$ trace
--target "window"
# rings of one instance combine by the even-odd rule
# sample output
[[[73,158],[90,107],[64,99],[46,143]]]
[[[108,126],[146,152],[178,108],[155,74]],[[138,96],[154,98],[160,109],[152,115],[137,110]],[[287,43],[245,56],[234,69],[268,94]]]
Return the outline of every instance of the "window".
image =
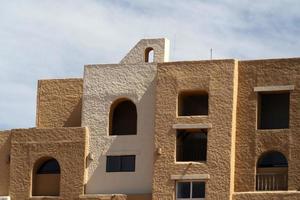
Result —
[[[289,128],[289,111],[290,93],[259,93],[258,106],[258,128],[261,129],[280,129]]]
[[[178,130],[177,132],[176,145],[176,161],[182,162],[193,161],[199,162],[200,161],[206,161],[207,153],[207,130],[199,130],[195,129],[197,130]]]
[[[107,172],[134,172],[135,170],[135,155],[127,155],[125,156],[107,156],[106,171]]]
[[[184,199],[191,199],[204,200],[205,196],[205,182],[195,181],[191,181],[193,182],[177,182],[176,194],[177,200]]]
[[[32,187],[32,196],[59,196],[60,184],[60,166],[57,160],[53,158],[45,157],[47,158],[42,158],[38,160],[35,164],[33,169],[32,182],[33,186]]]
[[[264,191],[283,190],[287,190],[288,188],[288,163],[286,158],[282,153],[275,151],[269,151],[271,152],[264,153],[259,159],[257,163],[256,186],[256,190],[259,191]]]
[[[204,92],[192,92],[188,91],[190,92],[182,92],[179,94],[178,101],[178,115],[180,116],[184,116],[203,115],[208,115],[208,94]]]
[[[145,54],[145,62],[150,63],[150,62],[154,62],[154,51],[152,47],[148,47],[147,49],[146,47]]]
[[[111,106],[110,119],[110,135],[135,135],[137,132],[137,112],[135,104],[131,101],[126,99],[120,99],[122,100],[118,100]]]

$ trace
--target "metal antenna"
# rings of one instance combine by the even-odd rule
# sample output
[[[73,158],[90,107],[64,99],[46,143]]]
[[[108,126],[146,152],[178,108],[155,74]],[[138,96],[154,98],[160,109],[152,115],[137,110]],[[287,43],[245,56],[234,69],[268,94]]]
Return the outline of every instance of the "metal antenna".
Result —
[[[213,49],[211,47],[210,52],[210,60],[212,60],[213,54]]]

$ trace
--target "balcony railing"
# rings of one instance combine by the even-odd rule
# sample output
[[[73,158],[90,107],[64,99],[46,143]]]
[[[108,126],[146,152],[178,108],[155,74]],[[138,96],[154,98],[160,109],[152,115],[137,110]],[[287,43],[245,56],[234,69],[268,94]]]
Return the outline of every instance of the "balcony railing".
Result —
[[[288,190],[288,176],[285,172],[284,174],[273,173],[265,174],[267,173],[263,173],[261,174],[257,174],[256,177],[256,190],[259,191],[267,191],[284,190]]]

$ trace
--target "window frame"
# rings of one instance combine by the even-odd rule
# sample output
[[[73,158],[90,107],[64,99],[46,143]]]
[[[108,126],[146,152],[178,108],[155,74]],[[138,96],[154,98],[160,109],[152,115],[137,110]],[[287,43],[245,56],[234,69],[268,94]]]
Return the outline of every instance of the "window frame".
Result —
[[[176,180],[175,186],[176,184],[175,196],[176,200],[205,200],[206,192],[206,182],[202,180],[178,180],[177,182]],[[189,198],[178,198],[178,191],[179,191],[178,187],[178,183],[189,183],[190,185],[190,193]],[[204,198],[194,198],[192,197],[193,191],[193,183],[195,182],[200,183],[204,183]]]
[[[136,155],[107,155],[106,158],[106,171],[107,173],[120,172],[135,172],[136,170]],[[130,158],[129,157],[133,158],[133,168],[128,170],[124,169],[122,166],[122,159],[126,158]],[[116,170],[110,170],[109,167],[109,158],[117,158],[119,159],[118,163],[119,161],[119,168]]]
[[[257,92],[256,111],[256,130],[260,131],[277,130],[286,130],[290,129],[290,124],[291,118],[290,114],[291,104],[291,92],[290,90],[286,90],[284,91],[267,91]],[[262,95],[277,95],[280,94],[288,94],[288,117],[287,122],[288,120],[287,127],[282,127],[278,128],[274,127],[268,128],[263,128],[262,125]]]

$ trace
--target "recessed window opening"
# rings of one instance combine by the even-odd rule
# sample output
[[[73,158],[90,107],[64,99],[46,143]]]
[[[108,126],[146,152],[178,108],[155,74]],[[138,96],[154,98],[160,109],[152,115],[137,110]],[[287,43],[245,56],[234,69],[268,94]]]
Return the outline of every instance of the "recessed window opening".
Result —
[[[195,181],[181,181],[176,183],[176,198],[177,200],[186,199],[191,199],[204,200],[205,198],[205,182]]]
[[[125,156],[107,156],[106,171],[107,172],[134,172],[135,170],[135,162],[136,156],[134,155],[127,155]]]
[[[288,188],[288,162],[286,158],[282,153],[275,151],[269,151],[271,152],[264,153],[259,159],[257,163],[256,186],[256,190],[259,191],[266,191],[283,190],[287,190]]]
[[[137,134],[137,110],[135,105],[132,101],[125,99],[123,99],[116,102],[111,106],[110,117],[110,135],[133,135]]]
[[[204,115],[208,115],[208,95],[206,92],[196,91],[187,91],[179,93],[178,100],[178,116],[187,116]]]
[[[203,129],[199,130],[177,130],[176,145],[176,161],[179,162],[187,162],[192,161],[197,162],[206,161],[207,153],[207,130]]]
[[[258,129],[282,129],[289,128],[289,119],[290,97],[290,93],[284,92],[286,93],[259,93],[258,100]]]
[[[145,62],[149,63],[154,62],[154,49],[152,47],[148,47],[147,49],[146,47],[145,54]]]
[[[60,184],[60,168],[59,164],[56,159],[52,158],[43,158],[39,160],[38,160],[34,166],[33,170],[32,183],[33,184],[32,191],[32,196],[59,196]]]

